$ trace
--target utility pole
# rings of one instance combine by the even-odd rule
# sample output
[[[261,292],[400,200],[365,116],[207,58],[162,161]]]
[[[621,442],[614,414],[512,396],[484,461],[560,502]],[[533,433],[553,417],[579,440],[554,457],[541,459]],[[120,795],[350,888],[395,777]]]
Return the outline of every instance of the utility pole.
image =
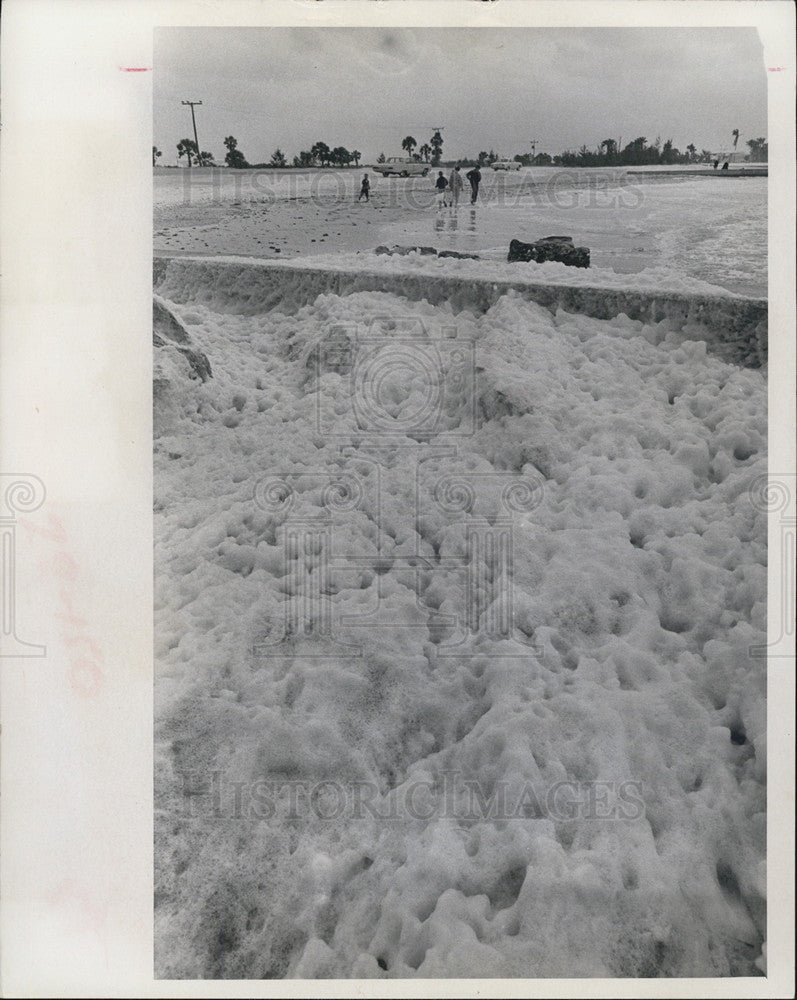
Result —
[[[182,105],[190,105],[191,109],[192,120],[196,147],[196,152],[197,164],[200,165],[199,153],[200,155],[200,149],[198,141],[197,131],[195,119],[194,107],[202,105],[202,101],[182,101]],[[189,165],[190,163],[190,156],[189,158]]]

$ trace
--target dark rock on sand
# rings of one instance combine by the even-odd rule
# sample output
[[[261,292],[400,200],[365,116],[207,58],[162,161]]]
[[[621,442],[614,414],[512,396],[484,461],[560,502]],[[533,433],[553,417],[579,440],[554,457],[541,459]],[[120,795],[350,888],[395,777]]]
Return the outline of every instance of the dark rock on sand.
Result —
[[[375,254],[406,255],[412,252],[417,252],[423,255],[435,255],[441,257],[447,257],[463,259],[481,259],[475,254],[463,253],[451,250],[445,250],[439,251],[432,247],[422,246],[411,246],[407,247],[395,245],[391,247],[380,245],[375,250]]]
[[[380,244],[375,251],[376,254],[406,255],[412,252],[417,252],[423,255],[437,255],[436,249],[432,247],[422,246],[401,246],[395,245],[391,248]]]
[[[532,262],[541,263],[547,261],[561,262],[569,266],[581,267],[586,268],[590,266],[590,250],[585,247],[575,247],[572,238],[567,236],[550,236],[531,243],[524,243],[516,239],[511,240],[507,260],[511,262]]]

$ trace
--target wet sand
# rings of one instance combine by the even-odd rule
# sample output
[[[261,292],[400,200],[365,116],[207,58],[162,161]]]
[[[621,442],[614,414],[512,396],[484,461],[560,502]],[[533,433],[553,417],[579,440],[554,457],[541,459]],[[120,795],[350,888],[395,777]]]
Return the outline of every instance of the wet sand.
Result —
[[[244,255],[276,259],[339,251],[371,250],[389,238],[388,229],[405,219],[408,211],[404,206],[379,204],[375,199],[369,202],[303,200],[295,199],[275,202],[221,203],[191,205],[161,206],[155,210],[154,245],[155,251]]]
[[[372,179],[371,201],[358,201],[359,176],[357,171],[200,171],[174,170],[155,174],[154,249],[157,254],[229,255],[281,260],[335,253],[368,252],[381,245],[427,246],[471,254],[490,260],[505,260],[512,238],[528,242],[550,235],[571,235],[576,245],[590,248],[592,266],[626,275],[661,266],[749,296],[766,295],[766,179],[752,177],[737,185],[716,184],[712,178],[668,177],[631,181],[619,175],[585,171],[522,172],[511,176],[485,171],[477,205],[470,206],[470,193],[466,188],[457,208],[438,208],[430,178]]]

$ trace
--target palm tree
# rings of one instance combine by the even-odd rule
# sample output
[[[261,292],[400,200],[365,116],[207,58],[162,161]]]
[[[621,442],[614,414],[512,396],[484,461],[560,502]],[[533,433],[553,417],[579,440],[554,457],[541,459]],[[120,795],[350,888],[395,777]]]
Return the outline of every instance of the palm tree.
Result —
[[[424,143],[424,144],[420,146],[419,151],[420,156],[424,159],[425,162],[428,162],[432,152],[432,148],[428,143]]]
[[[615,160],[617,153],[617,145],[616,140],[610,138],[601,140],[600,147],[604,152],[605,159],[611,163]]]
[[[178,158],[182,158],[185,154],[187,158],[189,169],[192,165],[192,156],[198,158],[199,153],[195,141],[190,139],[184,138],[177,144]]]
[[[228,151],[225,155],[225,161],[230,168],[237,169],[242,169],[248,165],[243,154],[237,147],[237,140],[231,135],[222,140]]]
[[[734,150],[736,149],[739,137],[739,130],[735,128],[732,132],[732,135],[734,139],[733,146],[734,146]]]
[[[689,162],[694,162],[697,153],[696,146],[692,143],[687,145],[686,149],[689,156]]]
[[[323,142],[317,142],[312,147],[311,152],[314,159],[319,161],[322,167],[331,160],[331,151],[327,144]]]
[[[362,155],[360,151],[355,149],[351,151],[351,158],[355,161],[355,166],[359,167],[359,161]]]
[[[439,130],[436,130],[430,140],[430,145],[432,149],[432,163],[434,166],[438,166],[440,162],[442,153],[443,140]]]
[[[417,142],[414,137],[408,135],[402,140],[401,144],[402,148],[406,150],[408,156],[412,156],[412,150],[417,146]]]

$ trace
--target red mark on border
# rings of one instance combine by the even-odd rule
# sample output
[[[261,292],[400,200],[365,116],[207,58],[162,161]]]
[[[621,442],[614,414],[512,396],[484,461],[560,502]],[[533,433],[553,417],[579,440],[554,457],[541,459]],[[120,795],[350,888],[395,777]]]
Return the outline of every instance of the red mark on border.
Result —
[[[767,68],[769,72],[777,72],[784,71],[784,67],[769,67]]]
[[[89,633],[90,623],[75,613],[73,587],[79,578],[79,565],[71,551],[65,529],[60,519],[51,513],[49,517],[49,528],[34,527],[25,522],[21,522],[31,534],[38,535],[54,542],[58,547],[47,562],[43,561],[40,565],[41,571],[60,580],[62,585],[59,589],[60,607],[55,616],[67,625],[61,629],[61,640],[74,650],[70,661],[68,675],[71,686],[77,694],[91,698],[98,695],[105,682],[103,666],[105,659],[101,648]]]
[[[129,73],[134,72],[146,72],[151,71],[152,67],[119,67],[120,71]]]

